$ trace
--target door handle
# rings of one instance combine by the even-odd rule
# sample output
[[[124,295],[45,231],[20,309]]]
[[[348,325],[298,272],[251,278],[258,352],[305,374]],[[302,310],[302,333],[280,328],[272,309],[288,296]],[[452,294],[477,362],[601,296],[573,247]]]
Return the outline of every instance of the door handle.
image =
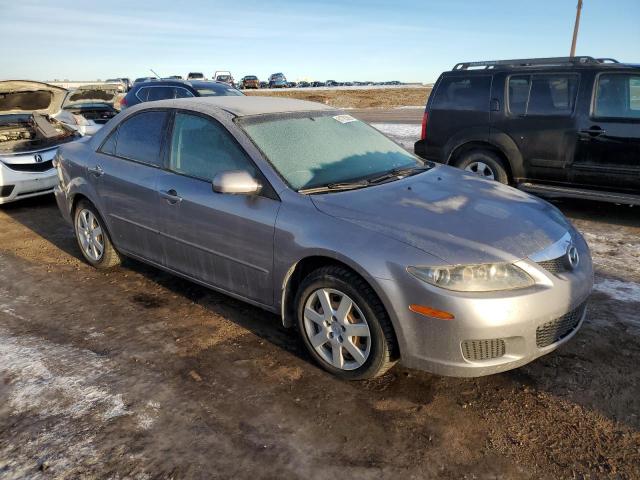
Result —
[[[181,202],[182,201],[182,197],[180,197],[174,189],[171,189],[167,191],[162,190],[161,192],[160,190],[160,196],[165,199],[168,203],[173,205]]]
[[[104,171],[100,165],[97,165],[93,168],[89,168],[88,171],[91,174],[96,177],[99,177],[103,175],[104,173]]]
[[[606,133],[606,130],[605,130],[600,127],[590,127],[592,128],[581,130],[580,129],[580,133],[583,134],[591,136],[598,136],[602,135]]]

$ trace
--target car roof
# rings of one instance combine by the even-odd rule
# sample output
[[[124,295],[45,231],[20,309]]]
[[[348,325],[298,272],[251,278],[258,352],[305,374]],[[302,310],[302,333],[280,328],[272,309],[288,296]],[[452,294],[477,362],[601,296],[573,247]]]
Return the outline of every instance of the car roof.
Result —
[[[155,86],[186,86],[194,88],[204,88],[208,86],[214,86],[229,87],[229,85],[223,82],[218,82],[211,80],[192,80],[170,79],[164,80],[155,80],[143,82],[139,82],[136,86],[136,88],[148,85]]]
[[[238,96],[214,96],[212,97],[198,97],[166,100],[142,103],[140,108],[168,107],[175,108],[185,108],[194,107],[198,109],[220,109],[239,117],[267,114],[314,111],[331,111],[336,109],[320,103],[280,97]]]

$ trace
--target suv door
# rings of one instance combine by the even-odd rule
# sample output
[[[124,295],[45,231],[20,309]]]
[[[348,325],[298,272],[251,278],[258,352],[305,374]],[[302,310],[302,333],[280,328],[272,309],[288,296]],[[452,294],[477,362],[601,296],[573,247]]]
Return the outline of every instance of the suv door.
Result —
[[[135,114],[123,121],[106,140],[98,151],[98,162],[90,175],[98,177],[99,187],[98,191],[106,206],[106,216],[113,242],[119,250],[161,264],[163,256],[158,230],[158,215],[159,201],[156,184],[162,163],[163,143],[168,115],[167,111],[155,110]]]
[[[581,119],[579,134],[579,147],[573,166],[573,178],[576,183],[606,190],[640,190],[640,72],[601,72],[596,76],[590,113]]]
[[[168,171],[163,171],[157,184],[163,207],[161,230],[168,268],[226,291],[269,305],[273,304],[272,270],[273,266],[273,241],[276,216],[280,206],[279,200],[266,194],[248,196],[214,193],[211,181],[218,172],[233,170],[245,170],[261,180],[265,192],[269,191],[266,181],[245,152],[222,124],[212,118],[192,113],[177,112],[174,118],[169,158]]]
[[[524,74],[517,73],[506,76],[502,83],[504,89],[505,107],[501,113],[495,112],[492,116],[492,136],[505,134],[515,143],[523,159],[522,171],[526,179],[554,182],[567,182],[569,178],[569,168],[574,156],[576,140],[576,121],[575,108],[580,78],[578,73]]]

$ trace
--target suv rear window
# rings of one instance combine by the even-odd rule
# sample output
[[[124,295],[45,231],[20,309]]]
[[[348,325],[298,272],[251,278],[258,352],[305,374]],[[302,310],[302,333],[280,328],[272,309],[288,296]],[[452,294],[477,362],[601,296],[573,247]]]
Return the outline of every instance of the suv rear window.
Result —
[[[577,93],[578,79],[577,75],[557,75],[515,75],[510,77],[508,85],[509,110],[512,114],[521,115],[537,115],[544,116],[551,115],[570,116],[573,111]]]
[[[476,75],[467,77],[452,76],[443,78],[438,87],[432,106],[433,109],[459,110],[473,110],[488,111],[491,83],[491,76],[479,76]]]
[[[640,119],[640,75],[623,74],[615,73],[613,74],[601,74],[598,79],[594,109],[594,117],[624,118]]]

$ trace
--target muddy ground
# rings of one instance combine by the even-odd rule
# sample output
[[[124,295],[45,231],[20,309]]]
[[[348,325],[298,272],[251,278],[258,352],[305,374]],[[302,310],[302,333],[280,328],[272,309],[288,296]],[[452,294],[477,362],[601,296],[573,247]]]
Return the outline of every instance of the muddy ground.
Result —
[[[368,89],[289,89],[273,89],[243,90],[244,95],[279,96],[324,103],[340,108],[389,108],[405,106],[424,106],[432,87],[406,87],[408,88]]]
[[[329,478],[478,478],[640,478],[640,211],[628,207],[584,202],[557,203],[585,235],[592,248],[596,269],[596,286],[585,325],[573,340],[553,353],[515,371],[477,379],[452,379],[397,367],[379,380],[351,383],[340,382],[313,366],[293,332],[283,329],[278,317],[131,260],[106,274],[83,264],[70,227],[62,221],[51,196],[0,207],[0,478],[114,478],[157,479],[172,478]]]

